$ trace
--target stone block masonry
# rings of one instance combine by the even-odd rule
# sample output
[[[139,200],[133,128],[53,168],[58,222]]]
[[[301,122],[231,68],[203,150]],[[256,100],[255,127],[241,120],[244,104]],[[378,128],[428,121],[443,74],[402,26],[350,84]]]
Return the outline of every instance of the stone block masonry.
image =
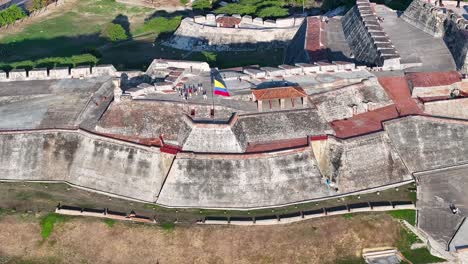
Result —
[[[355,7],[354,7],[342,18],[342,24],[346,39],[354,54],[356,61],[371,66],[381,66],[384,70],[401,69],[400,56],[383,30],[368,0],[358,0]]]
[[[411,4],[405,11],[402,17],[405,21],[418,28],[435,37],[443,37],[445,43],[449,49],[453,57],[457,67],[457,69],[466,74],[468,73],[468,21],[462,17],[449,10],[447,11],[441,8],[433,6],[433,5],[422,0],[414,0]]]
[[[161,170],[161,155],[158,149],[143,147],[97,136],[81,131],[46,130],[42,131],[0,132],[0,162],[1,180],[66,182],[84,188],[120,196],[126,198],[149,202],[155,201],[164,180],[165,173]]]
[[[208,50],[218,51],[227,50],[254,50],[260,47],[285,47],[293,38],[302,23],[303,19],[293,19],[294,23],[290,23],[289,27],[285,27],[287,21],[280,21],[281,25],[270,23],[269,26],[264,26],[262,19],[262,24],[254,27],[225,28],[209,24],[200,24],[202,19],[197,17],[196,22],[191,18],[185,18],[181,23],[179,27],[170,40],[164,44],[172,47],[184,50],[197,50],[195,51]],[[259,23],[255,18],[253,24]],[[206,21],[209,20],[207,15]]]

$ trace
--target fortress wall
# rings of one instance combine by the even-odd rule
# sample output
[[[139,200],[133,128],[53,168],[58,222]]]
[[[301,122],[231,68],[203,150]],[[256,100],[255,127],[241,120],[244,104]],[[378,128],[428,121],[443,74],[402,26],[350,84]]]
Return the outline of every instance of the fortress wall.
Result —
[[[436,37],[442,37],[444,33],[443,24],[444,16],[440,10],[436,7],[432,5],[426,1],[418,0],[413,0],[413,1],[403,14],[401,18],[412,25]]]
[[[343,17],[342,22],[343,30],[348,43],[354,54],[356,61],[372,66],[381,66],[385,69],[400,69],[400,57],[390,40],[383,30],[374,12],[371,7],[369,0],[358,0],[355,6]]]
[[[272,155],[198,155],[188,156],[178,155],[173,164],[157,202],[159,204],[170,206],[179,207],[224,208],[258,207],[284,204],[333,195],[334,191],[326,186],[321,177],[310,149],[307,148],[303,150]]]
[[[204,25],[196,23],[191,19],[185,18],[181,23],[179,27],[171,39],[165,44],[176,48],[186,50],[204,50],[208,49],[215,50],[238,49],[255,49],[256,45],[263,44],[273,47],[286,46],[288,42],[292,40],[299,26],[284,28],[226,28]]]
[[[453,57],[457,67],[462,73],[468,74],[468,21],[464,19],[456,14],[450,14],[444,24],[445,26],[445,30],[444,41],[449,49]]]
[[[324,153],[325,162],[321,163],[321,172],[327,177],[332,179],[336,184],[341,194],[342,193],[352,192],[401,182],[411,180],[410,172],[407,170],[397,152],[392,147],[388,138],[383,132],[379,132],[355,138],[344,140],[337,140],[330,138]]]
[[[400,155],[402,159],[411,172],[415,172],[429,170],[468,162],[468,123],[462,121],[448,120],[430,117],[417,116],[384,122],[384,128],[388,135],[392,144]]]
[[[0,82],[18,81],[35,80],[49,80],[56,79],[79,78],[88,78],[104,76],[112,76],[116,75],[117,71],[113,65],[100,65],[96,66],[79,66],[75,68],[61,67],[55,68],[48,70],[44,68],[27,70],[23,69],[15,69],[8,72],[0,71]]]
[[[455,61],[458,70],[460,70],[464,73],[468,73],[468,21],[462,17],[448,10],[446,14],[442,9],[422,0],[414,0],[401,17],[407,22],[416,27],[435,37],[443,37],[445,43],[449,49]]]
[[[65,181],[78,186],[149,202],[154,202],[163,182],[165,176],[162,172],[160,153],[158,149],[151,149],[95,136],[87,133],[74,131],[30,131],[24,132],[10,133],[6,132],[0,133],[0,168],[2,180]]]

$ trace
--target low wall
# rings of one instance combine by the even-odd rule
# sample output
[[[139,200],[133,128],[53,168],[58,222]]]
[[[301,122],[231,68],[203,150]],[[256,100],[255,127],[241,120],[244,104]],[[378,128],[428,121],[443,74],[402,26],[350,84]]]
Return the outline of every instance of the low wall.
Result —
[[[81,216],[87,216],[105,218],[122,221],[130,221],[146,223],[157,223],[153,218],[136,215],[131,213],[129,214],[111,211],[106,208],[104,209],[91,209],[83,208],[68,206],[62,206],[60,205],[56,208],[55,213],[64,215]]]
[[[170,40],[164,44],[172,47],[184,50],[212,50],[216,51],[229,50],[253,50],[266,47],[270,48],[279,47],[285,47],[294,37],[299,27],[299,25],[293,27],[281,28],[226,28],[204,25],[196,23],[192,18],[184,18],[179,27]]]
[[[225,224],[236,225],[267,225],[284,224],[296,222],[314,218],[337,215],[349,214],[349,213],[385,211],[404,210],[416,210],[416,205],[409,201],[404,201],[402,202],[382,202],[353,204],[340,206],[307,211],[301,211],[280,215],[273,215],[254,217],[228,217],[224,216],[220,217],[206,217],[197,223],[200,224],[220,224],[227,225]]]
[[[385,70],[396,69],[400,69],[400,57],[390,40],[383,30],[374,12],[371,7],[369,0],[357,0],[356,6],[355,6],[343,17],[342,22],[343,28],[347,42],[352,50],[357,61],[370,66],[380,66]]]
[[[252,16],[248,15],[243,16],[239,15],[234,15],[232,16],[241,19],[241,21],[237,28],[250,28],[254,27],[271,28],[286,28],[298,26],[302,24],[304,18],[300,17],[295,17],[281,18],[274,20],[268,19],[267,21],[260,17],[254,18]],[[212,14],[208,14],[204,16],[203,15],[195,16],[193,19],[194,22],[198,24],[210,26],[217,26],[216,20],[217,18],[227,16],[223,14],[216,15]]]
[[[40,131],[0,132],[0,162],[1,180],[22,181],[66,182],[76,186],[124,198],[150,202],[154,202],[164,181],[165,173],[162,168],[162,157],[159,149],[140,146],[94,135],[80,130],[69,131],[61,130],[44,130]]]
[[[18,81],[37,80],[63,79],[72,78],[85,78],[105,76],[113,76],[117,74],[117,71],[113,65],[99,65],[94,67],[90,66],[79,66],[75,68],[70,68],[66,67],[49,69],[33,69],[29,70],[21,69],[15,69],[8,72],[0,71],[0,82]]]

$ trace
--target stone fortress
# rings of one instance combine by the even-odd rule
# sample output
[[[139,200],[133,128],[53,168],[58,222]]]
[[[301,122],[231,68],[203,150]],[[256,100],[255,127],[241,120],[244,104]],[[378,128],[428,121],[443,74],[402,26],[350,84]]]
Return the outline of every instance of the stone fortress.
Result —
[[[456,250],[468,243],[459,231],[465,229],[468,203],[462,187],[468,183],[468,81],[466,74],[466,44],[466,21],[456,20],[450,29],[446,25],[454,21],[454,15],[416,0],[401,17],[385,7],[358,0],[358,4],[344,16],[331,18],[308,17],[282,28],[261,28],[261,30],[292,30],[294,34],[288,43],[285,64],[274,67],[251,66],[219,70],[232,96],[228,97],[213,96],[209,64],[202,62],[155,59],[145,72],[133,71],[119,72],[113,66],[20,70],[0,73],[0,166],[1,181],[29,181],[62,182],[91,191],[172,208],[210,208],[245,210],[255,208],[270,208],[359,194],[392,188],[412,182],[418,183],[418,227],[444,249]],[[426,33],[432,16],[447,19],[440,35]],[[185,21],[207,27],[208,17]],[[228,29],[241,30],[250,24],[242,16],[240,25]],[[461,210],[455,216],[449,209],[454,204]],[[397,35],[397,28],[406,36]]]

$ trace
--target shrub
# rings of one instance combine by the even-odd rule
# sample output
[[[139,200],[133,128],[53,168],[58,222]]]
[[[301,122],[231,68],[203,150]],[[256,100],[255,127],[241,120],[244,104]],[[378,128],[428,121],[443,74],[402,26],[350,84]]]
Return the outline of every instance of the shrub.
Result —
[[[257,16],[264,18],[268,18],[281,17],[287,16],[289,14],[288,9],[277,6],[270,6],[272,7],[268,7],[261,9],[258,13],[257,11]]]
[[[102,36],[113,42],[115,42],[125,40],[128,38],[127,34],[125,30],[120,24],[111,23],[107,25],[102,32]]]
[[[79,55],[75,55],[70,57],[53,57],[43,58],[35,61],[25,60],[27,61],[9,62],[11,63],[4,62],[0,62],[0,69],[5,71],[9,71],[17,68],[21,69],[44,68],[42,67],[51,68],[65,66],[70,67],[74,67],[80,65],[96,65],[99,60],[97,57],[92,54],[83,54]]]
[[[192,8],[195,9],[201,10],[210,9],[212,8],[212,4],[210,0],[195,0],[192,4]]]
[[[202,51],[202,55],[205,57],[205,61],[209,63],[213,63],[216,62],[217,58],[217,55],[216,54],[212,52]]]
[[[180,0],[180,2],[183,6],[184,5],[188,4],[189,0]]]
[[[0,26],[3,26],[14,23],[15,21],[23,18],[27,16],[23,9],[22,9],[16,5],[13,5],[1,11],[0,12]]]

